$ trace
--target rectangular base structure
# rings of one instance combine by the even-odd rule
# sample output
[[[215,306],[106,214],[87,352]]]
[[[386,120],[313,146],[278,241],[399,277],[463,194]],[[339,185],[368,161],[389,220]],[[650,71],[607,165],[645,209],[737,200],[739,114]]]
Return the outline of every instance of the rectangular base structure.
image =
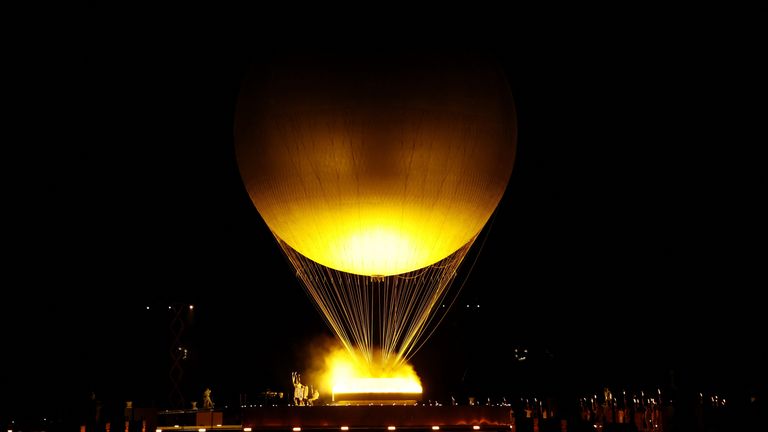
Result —
[[[215,411],[201,411],[196,414],[196,425],[206,426],[211,427],[216,426],[220,426],[223,422],[223,413]]]
[[[440,430],[509,430],[514,421],[511,407],[500,406],[441,406],[373,405],[367,406],[356,405],[352,406],[282,406],[242,408],[242,426],[244,431],[271,430],[297,431],[317,429],[338,431],[342,430],[365,429],[388,431],[399,429]]]
[[[378,392],[374,393],[334,393],[332,405],[340,406],[359,405],[401,405],[414,406],[421,398],[421,393],[401,393],[391,392],[385,393]]]

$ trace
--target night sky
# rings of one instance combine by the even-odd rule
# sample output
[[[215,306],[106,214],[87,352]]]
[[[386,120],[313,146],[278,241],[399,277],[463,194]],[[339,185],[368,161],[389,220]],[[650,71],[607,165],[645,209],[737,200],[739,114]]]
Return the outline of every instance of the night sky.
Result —
[[[2,325],[2,405],[8,414],[64,412],[94,391],[104,400],[167,407],[170,304],[195,304],[194,317],[185,333],[192,354],[185,366],[186,399],[199,400],[205,386],[212,387],[214,402],[236,404],[239,394],[290,388],[290,371],[306,367],[308,346],[332,336],[251,203],[236,169],[232,128],[239,81],[249,63],[268,63],[272,56],[307,52],[351,55],[403,52],[478,53],[495,57],[506,70],[518,110],[518,152],[512,177],[498,210],[462,266],[460,301],[413,361],[430,397],[471,393],[501,395],[592,392],[606,384],[615,388],[742,392],[765,386],[766,343],[758,325],[765,306],[756,299],[765,286],[765,170],[756,153],[764,143],[752,125],[760,118],[745,44],[751,40],[749,25],[726,36],[721,16],[699,19],[685,14],[617,13],[613,20],[597,19],[585,11],[578,15],[467,13],[425,14],[399,20],[324,20],[258,7],[209,10],[95,11],[76,53],[85,54],[54,124],[66,123],[67,139],[53,126],[13,184],[19,204],[8,234]],[[528,363],[515,363],[504,351],[525,346],[532,353]]]

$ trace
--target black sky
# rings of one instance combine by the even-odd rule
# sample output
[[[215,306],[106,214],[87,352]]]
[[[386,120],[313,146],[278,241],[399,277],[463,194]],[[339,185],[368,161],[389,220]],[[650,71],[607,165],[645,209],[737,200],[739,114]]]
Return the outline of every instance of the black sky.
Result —
[[[482,244],[469,253],[477,262],[467,276],[459,305],[413,361],[435,391],[459,391],[486,383],[493,392],[545,391],[558,378],[580,390],[604,385],[670,386],[670,374],[690,387],[738,389],[765,384],[765,349],[758,323],[762,306],[756,298],[765,285],[764,168],[758,158],[759,139],[752,125],[758,118],[747,45],[752,36],[748,25],[735,34],[723,30],[730,17],[618,10],[612,19],[598,19],[587,11],[536,12],[453,11],[411,16],[345,19],[326,10],[321,19],[269,8],[219,8],[215,10],[95,10],[83,42],[87,61],[73,78],[71,111],[59,114],[75,124],[75,137],[57,140],[55,131],[18,190],[26,209],[11,236],[12,256],[6,264],[19,275],[10,281],[3,309],[5,406],[28,411],[32,400],[51,407],[56,399],[74,400],[94,388],[113,400],[132,399],[162,405],[168,369],[166,306],[173,302],[196,304],[196,322],[188,331],[195,355],[188,368],[190,383],[213,386],[223,398],[282,386],[289,371],[303,366],[305,347],[319,335],[330,335],[244,191],[234,159],[232,122],[239,81],[247,65],[287,53],[479,52],[496,57],[507,71],[519,116],[518,154],[510,184]],[[523,345],[555,360],[541,359],[540,380],[512,367],[502,351]],[[466,304],[481,305],[478,311],[461,310]]]

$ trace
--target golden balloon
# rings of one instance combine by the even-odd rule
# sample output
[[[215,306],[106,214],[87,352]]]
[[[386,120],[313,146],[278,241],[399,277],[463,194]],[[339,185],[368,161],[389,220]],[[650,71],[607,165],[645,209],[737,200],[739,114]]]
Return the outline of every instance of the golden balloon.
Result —
[[[235,127],[236,158],[244,184],[258,212],[274,235],[303,256],[331,269],[359,275],[388,276],[414,271],[442,260],[474,240],[489,219],[503,195],[512,172],[516,146],[516,120],[512,95],[502,70],[489,61],[473,57],[404,57],[360,60],[295,58],[254,69],[244,80],[237,107]]]

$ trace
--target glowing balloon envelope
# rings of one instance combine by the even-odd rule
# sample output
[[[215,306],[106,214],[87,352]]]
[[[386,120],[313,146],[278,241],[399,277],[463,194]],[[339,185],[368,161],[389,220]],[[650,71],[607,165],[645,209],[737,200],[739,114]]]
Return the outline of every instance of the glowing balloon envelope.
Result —
[[[358,275],[387,276],[411,272],[444,259],[473,240],[486,224],[502,197],[512,172],[516,145],[516,124],[513,100],[504,73],[491,63],[473,57],[403,57],[360,61],[340,59],[288,59],[254,71],[245,78],[237,107],[235,130],[236,156],[243,182],[259,214],[276,237],[307,258],[329,268]]]

